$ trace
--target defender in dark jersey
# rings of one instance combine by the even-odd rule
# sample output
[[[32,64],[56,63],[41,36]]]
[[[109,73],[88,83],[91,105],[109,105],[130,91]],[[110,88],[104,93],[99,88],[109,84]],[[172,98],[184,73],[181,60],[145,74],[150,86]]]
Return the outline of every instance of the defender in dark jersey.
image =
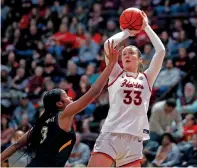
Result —
[[[36,157],[32,159],[32,161],[26,166],[29,167],[35,167],[39,165],[39,167],[58,167],[63,166],[65,165],[65,161],[68,160],[70,154],[75,143],[76,138],[75,133],[73,128],[68,132],[66,132],[59,127],[58,122],[58,115],[59,117],[58,113],[56,116],[51,117],[45,121],[41,130],[41,138],[39,138],[39,144],[35,151],[35,155]]]
[[[63,167],[68,159],[76,140],[75,133],[73,129],[73,116],[81,111],[98,96],[104,87],[112,70],[118,59],[119,51],[114,50],[113,41],[111,45],[108,41],[109,52],[108,57],[110,62],[97,80],[88,91],[88,92],[79,99],[73,102],[71,98],[67,96],[66,92],[60,89],[54,89],[46,93],[43,99],[43,102],[45,110],[41,117],[37,121],[34,127],[29,131],[16,143],[4,150],[1,155],[1,162],[7,159],[17,151],[25,146],[27,146],[35,152],[35,156],[27,166],[28,167]]]

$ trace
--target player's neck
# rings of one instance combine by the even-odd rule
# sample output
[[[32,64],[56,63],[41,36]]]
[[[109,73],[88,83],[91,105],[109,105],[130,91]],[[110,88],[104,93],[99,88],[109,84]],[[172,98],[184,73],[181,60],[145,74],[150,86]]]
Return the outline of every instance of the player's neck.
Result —
[[[124,71],[130,73],[137,74],[138,73],[137,69],[131,68],[124,68]]]

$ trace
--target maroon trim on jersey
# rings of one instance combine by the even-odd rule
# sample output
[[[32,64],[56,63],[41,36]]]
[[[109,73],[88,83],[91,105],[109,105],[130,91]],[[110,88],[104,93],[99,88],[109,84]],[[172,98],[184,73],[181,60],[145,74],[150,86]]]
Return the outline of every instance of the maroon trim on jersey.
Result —
[[[106,157],[110,159],[114,162],[114,160],[110,155],[103,152],[91,152],[91,155],[97,154],[101,154]]]
[[[115,80],[108,84],[108,88],[109,87],[117,80],[120,75],[123,75],[121,74],[125,71],[122,71],[115,79]]]
[[[131,77],[135,79],[138,77],[139,73],[140,72],[138,72],[136,77],[131,76],[133,75],[129,75],[126,73],[127,78],[128,77]]]
[[[138,160],[137,160],[133,162],[131,162],[121,166],[119,167],[141,167],[141,164],[144,162],[142,161],[144,160],[140,159]]]
[[[152,92],[152,90],[150,86],[149,81],[146,74],[144,73],[143,73],[147,81],[149,88],[150,92]]]

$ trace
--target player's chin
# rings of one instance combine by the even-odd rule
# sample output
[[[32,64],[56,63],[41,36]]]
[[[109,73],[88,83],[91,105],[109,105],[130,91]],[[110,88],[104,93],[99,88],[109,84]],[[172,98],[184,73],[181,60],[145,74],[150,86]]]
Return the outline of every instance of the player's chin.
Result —
[[[132,66],[132,63],[130,62],[125,62],[123,66],[125,67],[123,68],[128,68]]]

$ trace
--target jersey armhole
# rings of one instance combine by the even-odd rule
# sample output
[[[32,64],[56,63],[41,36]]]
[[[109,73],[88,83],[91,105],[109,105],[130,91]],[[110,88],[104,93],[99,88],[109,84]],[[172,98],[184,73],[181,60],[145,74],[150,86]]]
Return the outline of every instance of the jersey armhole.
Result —
[[[149,88],[150,92],[152,92],[152,90],[150,86],[149,81],[146,74],[144,73],[143,73],[147,81]]]
[[[119,74],[114,80],[109,83],[108,82],[108,87],[109,87],[117,80],[120,75],[123,75],[121,74],[125,71],[122,70]]]

